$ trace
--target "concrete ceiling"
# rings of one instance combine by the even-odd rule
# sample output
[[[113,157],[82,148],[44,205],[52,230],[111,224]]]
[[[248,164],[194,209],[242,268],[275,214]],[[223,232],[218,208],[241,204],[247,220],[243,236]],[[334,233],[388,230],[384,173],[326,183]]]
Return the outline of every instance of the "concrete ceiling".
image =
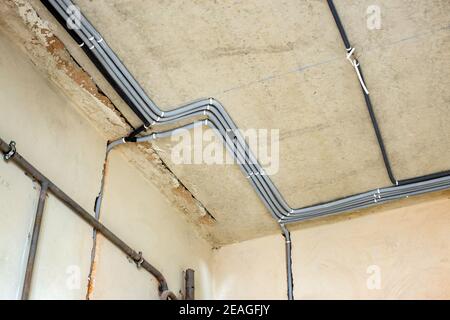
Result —
[[[280,129],[280,170],[271,178],[292,207],[302,207],[390,185],[357,78],[352,67],[345,58],[345,51],[336,26],[325,1],[303,1],[299,0],[189,1],[112,0],[106,1],[76,0],[76,4],[103,36],[159,107],[166,111],[202,97],[215,97],[222,103],[240,128]],[[336,6],[351,42],[361,63],[395,176],[402,179],[450,169],[450,4],[447,0],[423,1],[353,1],[335,0]],[[167,139],[153,144],[159,155],[178,178],[215,218],[217,222],[209,227],[216,244],[223,244],[277,232],[276,224],[237,167],[232,165],[174,165],[170,156],[173,143]],[[375,4],[381,8],[381,30],[368,30],[366,8]],[[107,95],[131,123],[138,124],[137,119],[117,96]]]

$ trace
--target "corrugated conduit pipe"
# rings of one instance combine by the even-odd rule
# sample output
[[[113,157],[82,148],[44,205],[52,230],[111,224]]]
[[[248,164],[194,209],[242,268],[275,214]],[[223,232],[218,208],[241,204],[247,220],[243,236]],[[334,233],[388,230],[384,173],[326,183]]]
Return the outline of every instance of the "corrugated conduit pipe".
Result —
[[[246,143],[237,127],[222,105],[216,100],[212,98],[202,99],[179,107],[169,111],[163,111],[157,107],[111,49],[106,42],[85,17],[81,13],[81,25],[79,29],[67,29],[66,22],[68,18],[69,6],[74,4],[69,0],[47,0],[43,2],[84,50],[106,78],[143,122],[143,126],[139,128],[134,132],[141,132],[146,130],[150,127],[155,128],[163,124],[171,124],[199,117],[205,117],[203,121],[194,121],[179,128],[190,129],[197,125],[206,125],[216,130],[227,148],[235,157],[241,170],[272,215],[281,226],[290,223],[363,208],[377,204],[422,193],[446,189],[450,187],[450,177],[444,174],[440,174],[429,179],[414,180],[410,183],[392,187],[382,188],[325,203],[304,208],[293,209],[288,205],[271,180],[265,173]],[[148,141],[170,135],[178,128],[155,133],[141,137],[125,137],[111,143],[109,148],[128,142],[137,142]]]

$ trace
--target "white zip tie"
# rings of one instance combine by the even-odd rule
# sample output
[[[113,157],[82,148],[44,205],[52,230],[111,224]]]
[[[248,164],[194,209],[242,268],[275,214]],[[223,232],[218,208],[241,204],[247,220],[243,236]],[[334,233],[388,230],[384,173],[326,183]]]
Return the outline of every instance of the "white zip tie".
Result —
[[[126,143],[125,136],[124,138],[123,136],[122,141],[125,145]]]
[[[212,105],[212,98],[210,96],[209,100],[209,104]]]
[[[156,122],[157,121],[153,121],[151,124],[152,127]]]
[[[163,112],[162,110],[161,117],[164,117],[164,111]]]
[[[98,43],[101,43],[103,40],[103,38],[99,38],[101,39],[97,40]]]
[[[84,46],[86,44],[83,42],[80,44],[79,45],[80,48]]]
[[[158,117],[156,121],[157,122],[159,122],[160,121],[160,117]]]
[[[94,36],[92,36],[88,39],[91,41],[95,40],[94,39]]]
[[[204,120],[204,125],[207,126],[208,124],[208,120],[206,120],[208,119]]]
[[[353,56],[355,49],[356,48],[348,48],[346,49],[348,52],[346,57],[353,67],[354,67],[355,71],[356,72],[360,83],[364,91],[368,96],[369,92],[365,84],[358,67],[359,65],[359,64],[356,59],[352,59],[351,57]]]
[[[89,47],[90,50],[93,50],[95,46],[93,44],[92,47]]]
[[[203,113],[203,115],[206,115],[206,110],[204,110]]]
[[[156,140],[156,133],[152,133],[152,139],[155,140]]]

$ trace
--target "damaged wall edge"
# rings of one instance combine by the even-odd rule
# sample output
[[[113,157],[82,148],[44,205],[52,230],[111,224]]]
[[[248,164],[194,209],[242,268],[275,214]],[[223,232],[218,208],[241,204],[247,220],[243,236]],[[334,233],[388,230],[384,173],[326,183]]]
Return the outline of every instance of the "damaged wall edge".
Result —
[[[41,12],[44,8],[40,2],[20,0],[8,0],[0,3],[1,22],[0,29],[12,41],[19,46],[37,68],[46,74],[49,79],[61,90],[63,94],[80,103],[75,103],[77,111],[90,122],[94,124],[97,131],[108,140],[121,136],[134,129],[132,123],[109,98],[106,93],[97,84],[98,79],[88,73],[86,62],[80,56],[71,54],[71,44],[67,41],[72,40],[59,34],[50,20],[43,20],[42,14],[47,19],[52,18],[45,12]],[[149,143],[130,150],[131,152],[123,153],[128,162],[136,167],[148,181],[157,186],[169,202],[181,212],[184,219],[188,220],[196,226],[195,231],[199,236],[214,245],[216,240],[212,237],[209,228],[215,221],[210,213],[205,207],[168,168],[162,159]],[[138,164],[138,159],[145,158],[151,161],[143,166]]]

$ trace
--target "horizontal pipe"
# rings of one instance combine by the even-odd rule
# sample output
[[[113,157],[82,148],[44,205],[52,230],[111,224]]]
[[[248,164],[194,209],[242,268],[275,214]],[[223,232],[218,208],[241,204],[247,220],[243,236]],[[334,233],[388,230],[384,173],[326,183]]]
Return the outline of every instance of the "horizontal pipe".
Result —
[[[129,246],[105,226],[97,220],[77,203],[34,167],[19,154],[17,151],[10,160],[34,179],[41,184],[48,184],[48,191],[50,192],[81,218],[101,234],[123,252],[156,278],[159,284],[159,292],[161,293],[168,290],[168,285],[162,273],[153,266],[138,253]],[[0,138],[0,150],[3,154],[9,152],[9,146],[5,141]]]

